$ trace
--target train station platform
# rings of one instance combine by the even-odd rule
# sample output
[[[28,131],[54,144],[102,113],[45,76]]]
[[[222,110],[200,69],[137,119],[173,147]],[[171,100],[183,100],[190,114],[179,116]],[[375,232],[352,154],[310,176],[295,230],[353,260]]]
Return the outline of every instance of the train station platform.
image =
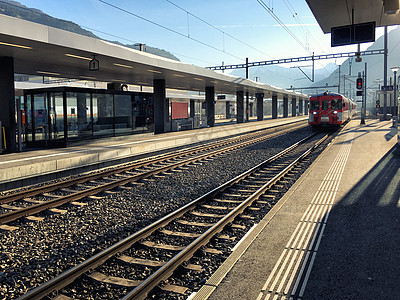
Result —
[[[399,273],[400,247],[400,149],[396,144],[397,129],[391,128],[391,122],[374,120],[368,120],[366,125],[360,126],[360,120],[352,120],[344,129],[259,224],[255,225],[235,248],[231,255],[218,270],[192,299],[258,299],[397,299],[400,294]]]
[[[45,149],[0,155],[0,191],[6,190],[43,181],[71,175],[77,172],[89,171],[118,163],[122,163],[157,153],[161,154],[169,149],[189,146],[199,143],[221,138],[274,127],[299,122],[306,122],[308,115],[295,117],[274,119],[267,119],[263,121],[237,124],[221,125],[214,127],[160,134],[133,135],[99,140],[82,141],[80,145],[73,146],[66,148]]]

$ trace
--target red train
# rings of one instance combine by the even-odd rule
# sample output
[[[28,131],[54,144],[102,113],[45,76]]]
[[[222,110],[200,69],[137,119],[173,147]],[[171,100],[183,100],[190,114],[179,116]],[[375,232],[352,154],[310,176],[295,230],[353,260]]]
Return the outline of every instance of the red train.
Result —
[[[351,119],[356,112],[357,105],[352,101],[341,94],[324,92],[323,94],[314,95],[310,97],[309,108],[309,124],[313,126],[319,126],[340,125]]]

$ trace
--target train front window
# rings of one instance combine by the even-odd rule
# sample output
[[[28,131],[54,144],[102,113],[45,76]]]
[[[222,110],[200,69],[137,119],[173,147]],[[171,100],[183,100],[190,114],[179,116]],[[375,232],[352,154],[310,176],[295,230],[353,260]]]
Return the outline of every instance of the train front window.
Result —
[[[310,101],[310,110],[319,110],[319,101]]]
[[[323,100],[322,103],[322,110],[328,110],[329,106],[329,100]]]
[[[335,99],[331,101],[331,106],[332,110],[338,110],[342,109],[343,104],[342,103],[342,99]]]

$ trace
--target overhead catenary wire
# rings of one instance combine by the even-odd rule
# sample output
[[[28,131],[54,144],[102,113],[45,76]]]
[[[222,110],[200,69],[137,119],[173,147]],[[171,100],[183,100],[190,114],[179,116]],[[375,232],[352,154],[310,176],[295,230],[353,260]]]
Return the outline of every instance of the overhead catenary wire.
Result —
[[[134,13],[123,8],[103,0],[97,0],[100,2],[113,8],[121,11],[147,22],[164,29],[180,36],[184,37],[215,50],[236,58],[240,60],[244,60],[244,59],[228,52],[222,50],[214,46],[194,38],[186,35],[180,32],[163,25],[151,20]]]
[[[272,56],[271,56],[249,44],[241,40],[222,30],[216,26],[190,12],[185,9],[184,8],[169,0],[166,0],[167,2],[181,10],[187,13],[187,15],[189,15],[193,17],[207,25],[220,32],[223,34],[223,40],[225,36],[225,35],[248,47],[264,55],[272,58]],[[189,25],[189,20],[188,23]]]
[[[298,38],[294,33],[290,31],[287,27],[271,9],[267,6],[263,0],[257,0],[258,3],[275,19],[281,26],[284,29],[295,39],[298,44],[310,54],[311,54],[311,52]]]
[[[91,31],[100,33],[106,35],[123,40],[136,44],[140,44],[139,42],[123,37],[95,29],[85,26],[81,26],[81,27]],[[207,61],[196,58],[179,53],[172,51],[167,51],[169,52],[174,55],[175,55],[188,58],[193,60],[209,64],[217,64],[219,63]]]

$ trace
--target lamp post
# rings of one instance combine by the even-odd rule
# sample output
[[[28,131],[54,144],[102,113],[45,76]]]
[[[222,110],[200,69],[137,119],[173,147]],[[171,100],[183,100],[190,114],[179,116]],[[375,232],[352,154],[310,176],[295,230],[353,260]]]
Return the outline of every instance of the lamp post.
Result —
[[[392,67],[391,70],[393,71],[394,75],[394,85],[393,92],[394,100],[394,104],[395,108],[397,106],[398,108],[397,90],[397,73],[399,69],[399,67]],[[398,117],[398,109],[395,113],[396,116],[393,116],[393,126],[397,127]]]

